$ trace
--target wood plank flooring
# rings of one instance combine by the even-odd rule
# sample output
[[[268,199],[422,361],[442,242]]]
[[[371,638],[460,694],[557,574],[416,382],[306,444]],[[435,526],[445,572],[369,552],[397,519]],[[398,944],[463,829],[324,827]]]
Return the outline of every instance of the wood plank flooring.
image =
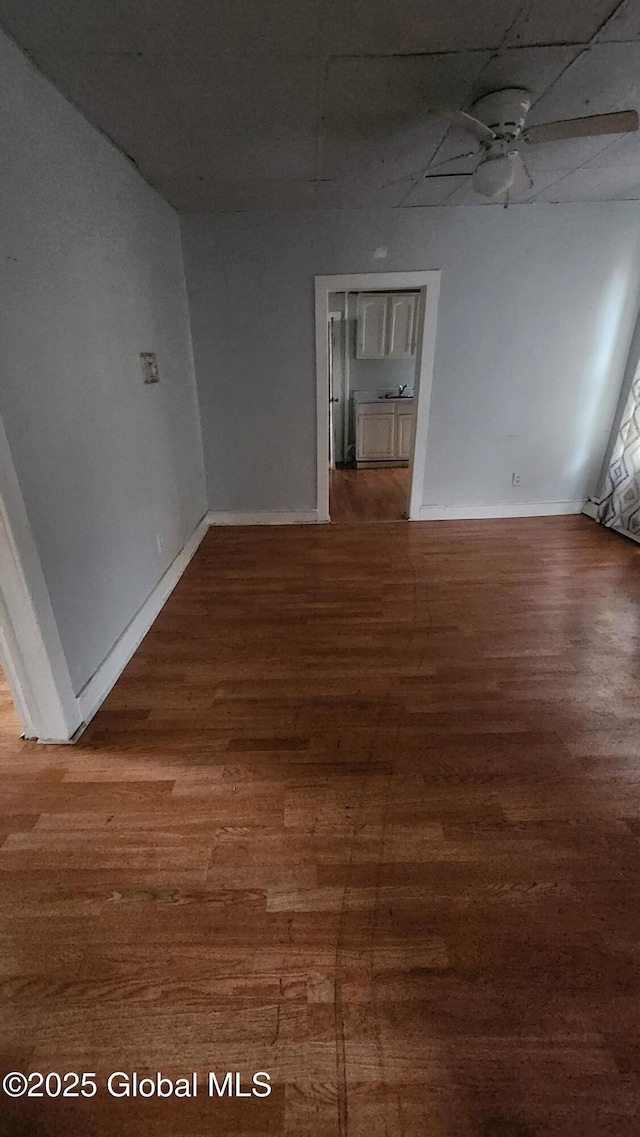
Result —
[[[405,467],[371,469],[346,469],[332,470],[330,476],[330,514],[332,522],[351,524],[402,520],[406,518],[409,488],[409,469]]]
[[[77,747],[50,747],[18,742],[13,721],[0,723],[1,822],[0,1051],[5,1070],[96,1072],[99,1088],[94,1098],[0,1098],[1,1136],[261,1137],[637,1137],[640,1127],[640,724],[639,675],[640,549],[583,518],[367,526],[321,526],[212,530],[118,685]],[[103,1083],[111,1071],[201,1076],[195,1099],[110,1098]],[[255,1070],[271,1073],[273,1092],[268,1098],[207,1098],[209,1072],[240,1071],[243,1091]]]

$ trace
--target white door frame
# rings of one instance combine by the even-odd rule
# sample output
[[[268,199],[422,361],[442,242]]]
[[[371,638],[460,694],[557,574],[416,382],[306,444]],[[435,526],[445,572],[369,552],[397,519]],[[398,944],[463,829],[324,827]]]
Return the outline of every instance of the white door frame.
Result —
[[[329,522],[329,371],[327,325],[329,317],[329,296],[330,292],[389,291],[401,289],[418,289],[420,293],[420,311],[416,355],[416,366],[414,390],[415,421],[410,463],[410,486],[407,516],[409,520],[418,520],[421,508],[433,374],[438,307],[441,276],[441,270],[417,272],[394,272],[315,276],[317,459],[317,513],[319,522]]]
[[[330,334],[335,331],[339,335],[340,379],[340,404],[338,413],[343,441],[343,452],[340,461],[344,461],[345,401],[345,382],[346,378],[344,361],[345,353],[345,337],[346,313],[338,310],[330,311],[329,316],[330,342],[329,346],[331,369],[330,393],[335,399],[335,376],[333,369],[335,362],[334,346]],[[330,408],[330,468],[334,470],[336,462],[335,435],[336,419],[335,402]]]
[[[45,742],[69,742],[82,724],[82,717],[73,688],[40,561],[4,427],[0,419],[0,654],[8,685],[26,737]]]

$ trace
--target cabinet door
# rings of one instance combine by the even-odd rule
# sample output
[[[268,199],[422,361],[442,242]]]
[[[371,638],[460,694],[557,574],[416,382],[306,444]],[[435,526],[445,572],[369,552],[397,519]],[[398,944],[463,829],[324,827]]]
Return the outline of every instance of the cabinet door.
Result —
[[[388,338],[388,348],[387,355],[391,358],[408,358],[415,354],[415,331],[418,295],[389,295]]]
[[[413,433],[413,425],[414,417],[413,413],[398,413],[397,418],[396,443],[396,455],[398,459],[403,459],[407,460],[410,458]]]
[[[369,413],[363,408],[358,411],[357,420],[356,458],[363,461],[370,460],[388,460],[394,458],[395,438],[395,416],[393,411],[386,413]]]
[[[388,297],[386,293],[359,294],[357,305],[357,332],[356,357],[360,359],[369,358],[382,358],[385,354],[387,335]]]

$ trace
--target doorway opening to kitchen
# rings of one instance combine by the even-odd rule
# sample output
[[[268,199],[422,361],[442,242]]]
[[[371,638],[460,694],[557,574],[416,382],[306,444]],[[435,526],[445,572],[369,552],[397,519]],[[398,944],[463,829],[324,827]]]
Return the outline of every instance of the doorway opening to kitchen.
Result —
[[[318,519],[350,524],[419,519],[422,500],[440,272],[382,273],[316,278],[316,331],[318,431]]]

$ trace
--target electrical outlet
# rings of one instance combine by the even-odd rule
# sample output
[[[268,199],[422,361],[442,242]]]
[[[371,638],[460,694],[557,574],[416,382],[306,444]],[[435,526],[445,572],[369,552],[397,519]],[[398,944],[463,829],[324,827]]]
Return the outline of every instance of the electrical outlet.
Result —
[[[159,383],[160,379],[156,353],[152,352],[141,352],[140,354],[143,376],[143,380],[145,384]]]
[[[512,487],[516,487],[520,486],[521,482],[521,475],[516,472],[512,472]]]

